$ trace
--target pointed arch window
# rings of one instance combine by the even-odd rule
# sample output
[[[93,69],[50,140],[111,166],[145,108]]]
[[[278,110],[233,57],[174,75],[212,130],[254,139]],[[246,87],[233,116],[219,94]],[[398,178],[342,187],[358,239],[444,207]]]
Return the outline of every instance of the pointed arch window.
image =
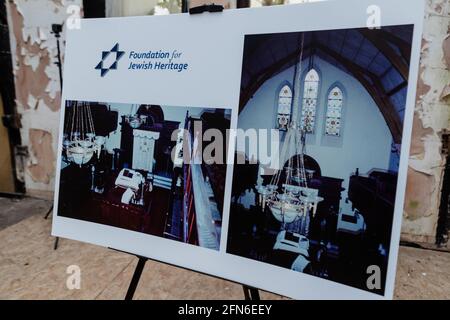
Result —
[[[343,92],[337,85],[330,90],[327,100],[326,120],[325,129],[325,134],[332,136],[340,136],[341,126],[342,121],[341,116],[342,118],[343,98]]]
[[[278,100],[277,123],[277,129],[282,130],[287,130],[289,124],[291,119],[292,92],[290,86],[286,84],[280,90],[278,94]]]
[[[302,106],[301,121],[301,125],[302,129],[309,133],[314,133],[315,122],[317,105],[319,86],[320,78],[318,73],[315,69],[311,69],[305,76]]]

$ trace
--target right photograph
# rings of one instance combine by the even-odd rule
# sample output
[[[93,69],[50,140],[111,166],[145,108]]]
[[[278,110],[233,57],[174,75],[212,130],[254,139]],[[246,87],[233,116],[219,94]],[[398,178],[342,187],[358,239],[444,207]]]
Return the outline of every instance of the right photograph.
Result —
[[[259,144],[256,152],[251,143],[237,143],[236,159],[242,159],[234,165],[227,248],[228,253],[289,269],[379,294],[384,294],[390,248],[404,120],[413,29],[412,24],[371,29],[362,28],[321,31],[246,35],[244,45],[238,123],[238,129],[274,132],[270,145],[279,144],[278,151]],[[261,160],[260,149],[269,149],[277,153],[278,163],[276,167]]]

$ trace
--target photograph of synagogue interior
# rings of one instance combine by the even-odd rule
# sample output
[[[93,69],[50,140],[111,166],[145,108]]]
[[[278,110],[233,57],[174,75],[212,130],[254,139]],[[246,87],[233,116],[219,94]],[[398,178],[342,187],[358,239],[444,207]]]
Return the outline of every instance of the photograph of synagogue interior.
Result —
[[[392,26],[376,30],[360,29],[253,35],[245,36],[238,128],[275,129],[280,130],[280,170],[273,170],[255,160],[258,156],[250,153],[248,146],[236,151],[240,156],[245,155],[246,163],[234,167],[231,205],[227,252],[291,269],[367,290],[367,266],[378,265],[384,276],[388,258],[400,155],[402,128],[406,100],[408,68],[413,30],[411,26]]]
[[[117,227],[158,236],[208,248],[219,250],[226,166],[209,162],[195,163],[186,160],[186,147],[189,156],[195,141],[194,137],[206,130],[214,128],[224,132],[230,125],[230,110],[186,107],[66,101],[58,211],[58,215]]]

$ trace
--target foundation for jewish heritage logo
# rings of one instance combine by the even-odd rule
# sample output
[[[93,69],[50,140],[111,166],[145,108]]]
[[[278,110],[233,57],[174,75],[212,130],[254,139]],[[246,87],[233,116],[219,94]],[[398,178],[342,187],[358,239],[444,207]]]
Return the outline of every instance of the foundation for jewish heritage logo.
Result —
[[[119,43],[116,43],[112,48],[111,50],[107,51],[102,51],[102,55],[101,60],[97,65],[95,68],[96,70],[100,70],[101,77],[103,77],[111,70],[116,70],[118,65],[118,62],[122,57],[125,53],[125,51],[120,51],[119,48]],[[111,59],[113,59],[112,63]]]

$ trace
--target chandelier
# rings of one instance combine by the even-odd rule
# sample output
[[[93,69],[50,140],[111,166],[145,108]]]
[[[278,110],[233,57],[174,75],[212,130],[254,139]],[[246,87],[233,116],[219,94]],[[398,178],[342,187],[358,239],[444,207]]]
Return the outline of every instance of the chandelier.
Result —
[[[282,223],[282,228],[286,230],[286,225],[299,220],[301,221],[299,233],[303,235],[307,235],[309,231],[309,213],[315,215],[318,203],[324,199],[318,196],[318,189],[308,188],[308,179],[312,174],[305,169],[304,159],[305,141],[305,131],[297,128],[294,123],[288,129],[281,152],[281,164],[287,163],[273,175],[269,184],[255,186],[259,196],[259,202],[263,211],[267,207],[275,218]],[[293,150],[294,157],[289,157]],[[285,162],[286,158],[290,159]]]
[[[105,137],[96,135],[90,106],[89,103],[83,102],[75,101],[72,107],[67,111],[65,126],[63,138],[63,151],[65,151],[66,157],[67,160],[80,166],[87,164],[92,159],[95,153],[98,159],[102,148],[106,141]]]
[[[147,117],[147,116],[138,114],[138,107],[134,105],[132,105],[131,109],[131,113],[125,116],[125,122],[129,124],[129,125],[132,129],[136,129],[140,127],[142,124],[146,123]],[[135,112],[132,111],[136,110],[135,111]]]
[[[308,188],[308,178],[312,178],[312,171],[305,168],[304,158],[305,150],[306,131],[302,128],[298,128],[297,123],[299,104],[300,81],[301,65],[303,53],[304,39],[304,35],[302,35],[301,48],[299,58],[295,68],[294,77],[293,114],[292,120],[288,127],[281,150],[279,163],[282,165],[272,177],[270,183],[266,185],[259,184],[255,186],[258,194],[259,203],[264,211],[268,207],[272,214],[282,225],[282,229],[287,230],[287,224],[300,220],[298,233],[307,236],[309,232],[309,214],[315,215],[318,203],[324,199],[318,196],[318,189]]]

